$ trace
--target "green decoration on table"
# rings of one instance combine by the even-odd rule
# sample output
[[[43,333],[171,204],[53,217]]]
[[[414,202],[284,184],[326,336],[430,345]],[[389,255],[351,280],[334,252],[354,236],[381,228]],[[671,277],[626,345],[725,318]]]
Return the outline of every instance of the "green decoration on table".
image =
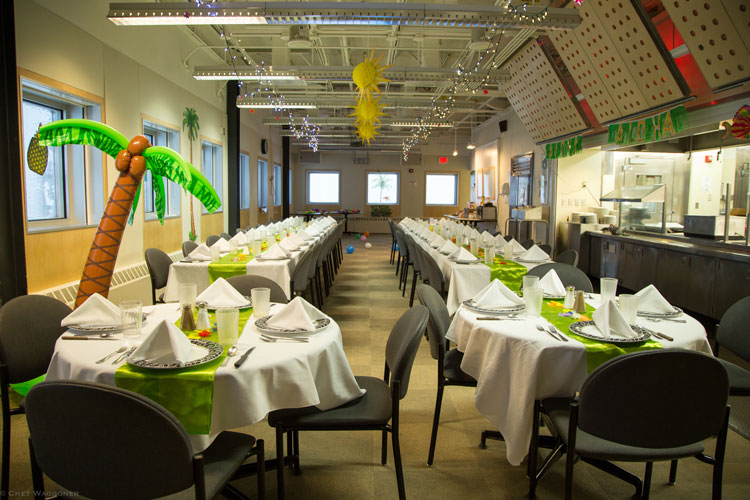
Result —
[[[222,257],[217,261],[210,263],[208,267],[210,282],[212,283],[220,278],[226,279],[235,276],[247,274],[247,265],[253,258],[252,252],[245,260],[239,260],[238,257],[239,253],[231,253]]]
[[[608,129],[608,142],[611,144],[623,145],[656,141],[673,136],[686,128],[688,123],[686,108],[682,105],[651,117],[639,120],[610,125]]]
[[[493,265],[490,267],[491,271],[490,280],[498,279],[510,289],[516,292],[520,291],[523,277],[528,271],[526,267],[513,261],[497,258],[495,258]]]
[[[32,387],[37,384],[44,381],[46,374],[40,376],[28,381],[13,384],[9,384],[12,390],[21,396],[25,396]]]
[[[553,159],[562,158],[575,155],[582,152],[582,135],[580,135],[575,137],[554,143],[547,144],[545,147],[545,157],[548,159]]]

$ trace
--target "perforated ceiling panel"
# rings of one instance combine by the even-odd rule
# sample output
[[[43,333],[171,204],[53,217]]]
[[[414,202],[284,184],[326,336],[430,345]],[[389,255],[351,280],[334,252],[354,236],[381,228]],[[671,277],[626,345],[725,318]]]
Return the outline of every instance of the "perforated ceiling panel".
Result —
[[[750,3],[746,0],[664,0],[663,4],[680,33],[704,76],[712,88],[717,88],[750,78],[750,11]]]
[[[511,104],[535,142],[552,139],[581,131],[587,128],[587,123],[573,102],[543,50],[535,40],[530,40],[504,67],[510,71],[511,79],[505,86],[505,91]]]

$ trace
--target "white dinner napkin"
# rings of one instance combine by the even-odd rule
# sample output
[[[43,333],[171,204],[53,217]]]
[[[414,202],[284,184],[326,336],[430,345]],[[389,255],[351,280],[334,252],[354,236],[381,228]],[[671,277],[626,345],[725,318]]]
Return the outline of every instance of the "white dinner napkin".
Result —
[[[519,243],[513,238],[511,240],[506,243],[512,245],[513,251],[514,254],[519,255],[517,254],[522,254],[526,252],[526,249]]]
[[[439,247],[438,251],[442,254],[447,254],[449,255],[455,252],[458,248],[453,242],[449,240],[445,240],[445,241],[441,247]]]
[[[197,302],[205,301],[210,308],[224,307],[233,307],[245,305],[249,300],[245,297],[224,279],[220,277],[200,294],[196,298]]]
[[[267,322],[267,325],[275,328],[292,329],[301,329],[307,331],[311,331],[315,330],[314,320],[325,318],[326,316],[303,298],[299,296],[277,310]]]
[[[461,227],[462,232],[465,237],[470,237],[471,235],[472,229],[471,227],[467,225],[463,225],[462,229]]]
[[[299,250],[299,246],[291,237],[287,237],[283,239],[282,240],[279,244],[284,250],[286,250],[290,253]]]
[[[486,286],[475,295],[472,299],[475,306],[494,308],[510,307],[524,304],[523,299],[519,297],[516,293],[512,291],[498,279],[494,279]]]
[[[650,284],[635,294],[635,295],[640,297],[638,308],[638,311],[648,313],[675,313],[675,308],[665,299],[654,285]]]
[[[482,242],[486,245],[492,244],[493,240],[494,242],[494,237],[486,230],[481,233]]]
[[[478,260],[473,254],[464,248],[460,247],[449,256],[449,257],[459,262],[474,262]]]
[[[249,243],[257,239],[256,236],[256,230],[254,229],[249,229],[245,234],[246,241]]]
[[[223,238],[219,238],[212,246],[218,246],[219,250],[223,253],[227,253],[230,251],[230,247],[228,241]]]
[[[430,241],[430,246],[433,248],[438,248],[442,246],[445,242],[446,241],[441,235],[437,234],[435,234],[433,238]]]
[[[122,325],[119,307],[114,304],[97,292],[90,296],[77,308],[70,314],[61,320],[61,326],[65,326],[76,325],[80,326],[87,325]]]
[[[475,238],[479,240],[481,235],[477,229],[472,229],[471,232],[471,238]]]
[[[158,323],[151,332],[147,334],[141,345],[136,348],[132,355],[132,360],[148,360],[156,362],[167,363],[177,361],[183,364],[189,361],[193,346],[186,335],[170,321],[165,319]]]
[[[289,258],[290,254],[286,249],[276,242],[275,244],[271,245],[267,250],[257,257],[258,260],[281,260]]]
[[[551,269],[539,280],[539,285],[543,290],[545,294],[554,297],[562,297],[567,293],[563,284],[555,270]]]
[[[242,246],[247,245],[247,242],[245,234],[241,232],[239,232],[228,241],[236,241],[239,246]]]
[[[208,261],[212,260],[210,250],[208,246],[204,242],[197,246],[193,251],[189,253],[188,258],[195,261]]]
[[[298,247],[303,245],[307,245],[308,243],[304,238],[297,233],[292,233],[287,239],[296,244]]]
[[[630,327],[613,300],[608,300],[603,304],[593,313],[592,318],[596,326],[602,334],[604,338],[631,338],[637,335]]]
[[[494,239],[494,243],[496,251],[503,249],[507,243],[503,236],[499,233]]]
[[[296,233],[302,240],[306,242],[310,242],[314,239],[312,235],[306,230],[303,230],[298,233]]]
[[[518,259],[533,262],[539,262],[549,260],[549,255],[540,248],[535,244],[518,257]],[[515,253],[515,247],[514,250]]]

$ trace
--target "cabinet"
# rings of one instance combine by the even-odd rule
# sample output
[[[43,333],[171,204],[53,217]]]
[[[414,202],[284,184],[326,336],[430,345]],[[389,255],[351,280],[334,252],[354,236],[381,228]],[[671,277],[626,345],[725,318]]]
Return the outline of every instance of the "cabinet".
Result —
[[[662,250],[656,277],[656,286],[664,297],[673,304],[707,316],[713,316],[714,285],[716,278],[716,258],[666,250]]]
[[[714,312],[713,317],[720,318],[729,307],[743,297],[750,296],[750,264],[721,259],[717,261],[716,278],[716,282],[713,305]]]
[[[601,239],[601,254],[600,277],[620,278],[619,272],[620,270],[620,263],[622,251],[622,243],[615,241],[611,241],[607,239]]]
[[[621,243],[622,247],[621,252],[621,260],[619,268],[620,285],[630,290],[637,291],[646,286],[655,283],[658,267],[658,263],[661,256],[661,250],[653,247],[628,243]]]

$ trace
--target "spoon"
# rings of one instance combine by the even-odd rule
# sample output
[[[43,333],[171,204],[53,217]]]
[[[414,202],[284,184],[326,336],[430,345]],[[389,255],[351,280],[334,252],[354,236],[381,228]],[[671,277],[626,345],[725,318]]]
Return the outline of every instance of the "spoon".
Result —
[[[96,364],[100,364],[111,358],[113,356],[117,354],[125,352],[128,348],[128,346],[126,345],[122,345],[116,350],[112,352],[96,362]]]
[[[652,322],[656,322],[667,321],[679,323],[686,323],[686,320],[673,319],[667,318],[647,318],[648,321]]]
[[[225,366],[228,362],[229,358],[235,356],[238,350],[238,349],[237,345],[233,345],[227,350],[227,354],[226,357],[222,363],[221,366]]]
[[[544,328],[545,327],[537,323],[536,327],[539,331],[547,334],[551,337],[557,341],[561,341],[560,340],[556,335],[554,335],[549,331]]]

